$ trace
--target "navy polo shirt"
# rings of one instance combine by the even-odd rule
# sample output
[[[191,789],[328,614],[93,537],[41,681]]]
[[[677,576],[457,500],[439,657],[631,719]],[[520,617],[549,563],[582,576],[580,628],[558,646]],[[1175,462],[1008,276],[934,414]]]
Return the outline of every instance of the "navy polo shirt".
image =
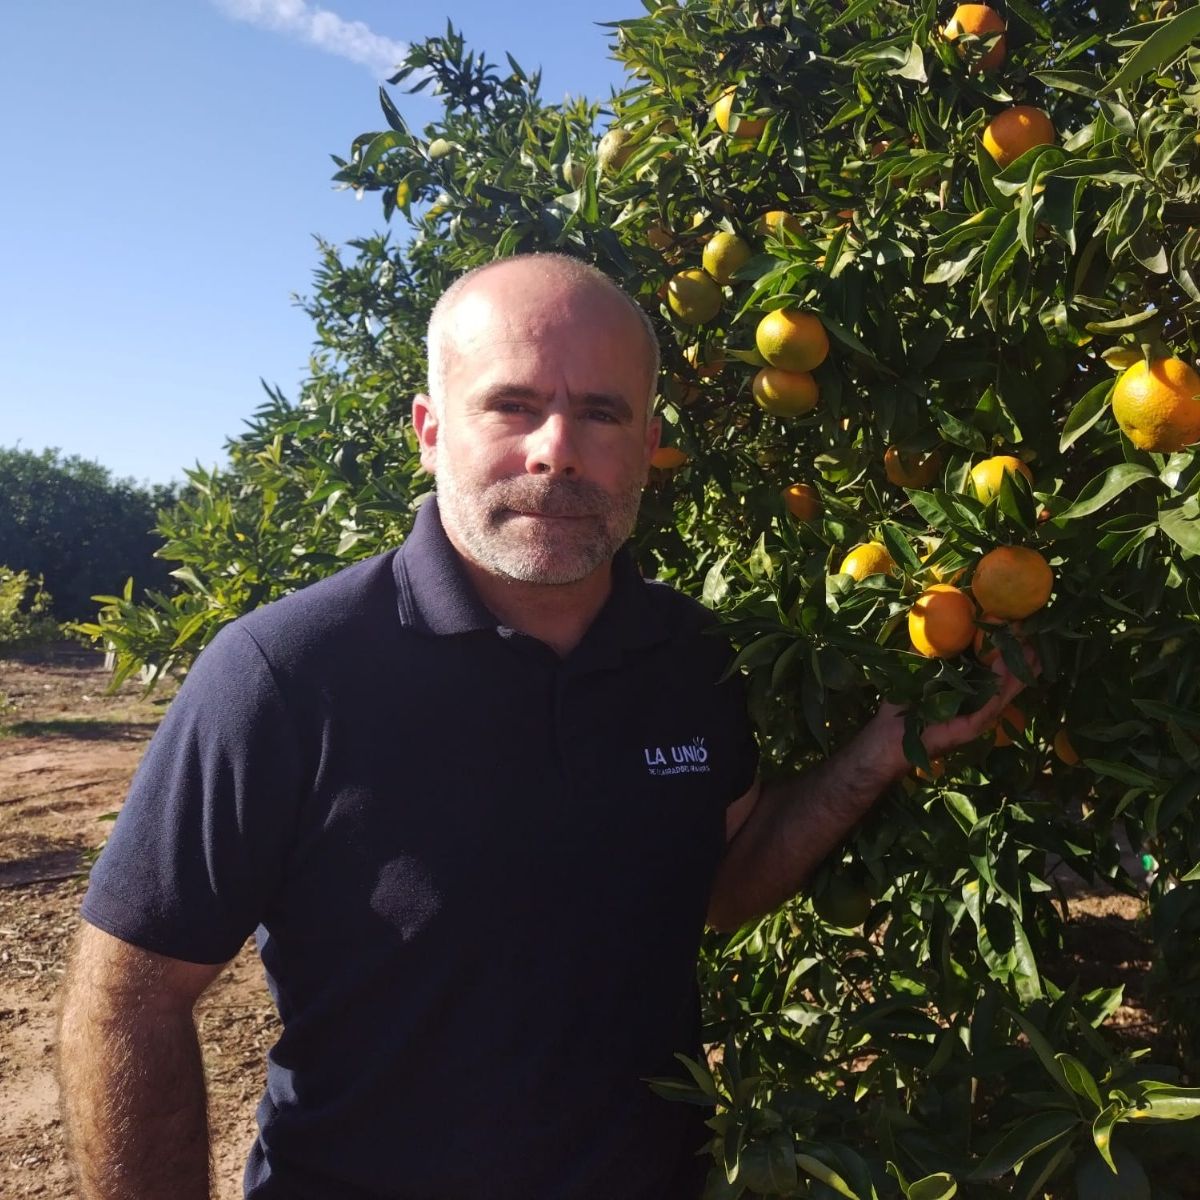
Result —
[[[655,1097],[645,1079],[681,1073],[673,1054],[700,1049],[696,960],[710,889],[723,850],[725,807],[751,787],[757,756],[738,678],[719,682],[731,654],[708,611],[665,586],[642,581],[626,551],[614,559],[612,594],[578,646],[564,659],[533,638],[501,626],[475,595],[429,501],[401,549],[376,556],[232,622],[202,651],[148,748],[83,901],[86,920],[131,944],[187,961],[223,963],[254,929],[284,1031],[270,1052],[257,1138],[245,1173],[248,1197],[437,1200],[693,1200],[703,1177],[704,1110]]]

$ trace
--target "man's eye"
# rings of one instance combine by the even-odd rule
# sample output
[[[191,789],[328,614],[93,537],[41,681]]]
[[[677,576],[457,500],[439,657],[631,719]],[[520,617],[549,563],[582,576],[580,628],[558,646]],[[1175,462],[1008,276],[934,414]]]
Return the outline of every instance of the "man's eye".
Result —
[[[593,409],[585,411],[589,420],[596,420],[605,423],[616,423],[616,419],[611,412],[603,409]]]

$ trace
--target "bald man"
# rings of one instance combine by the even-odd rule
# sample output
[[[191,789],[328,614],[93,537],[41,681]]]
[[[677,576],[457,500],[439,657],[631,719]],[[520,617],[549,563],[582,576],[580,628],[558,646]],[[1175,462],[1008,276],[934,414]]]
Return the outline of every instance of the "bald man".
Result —
[[[737,678],[721,681],[731,656],[708,611],[666,587],[641,580],[624,547],[661,428],[653,412],[659,350],[647,317],[601,273],[570,258],[544,254],[500,261],[461,278],[439,302],[429,329],[430,390],[412,404],[423,463],[438,482],[403,546],[355,565],[226,626],[198,658],[147,752],[90,885],[62,1012],[60,1068],[66,1118],[83,1197],[189,1200],[210,1195],[205,1097],[192,1006],[253,931],[283,1026],[268,1059],[258,1132],[244,1175],[247,1197],[437,1200],[695,1200],[705,1178],[703,1110],[657,1098],[644,1081],[679,1071],[674,1054],[701,1052],[695,965],[704,922],[730,929],[788,899],[891,782],[905,773],[901,713],[886,705],[843,752],[799,779],[762,789],[756,751]],[[926,731],[933,754],[976,737],[1021,686],[1000,664],[1000,692],[981,712]]]

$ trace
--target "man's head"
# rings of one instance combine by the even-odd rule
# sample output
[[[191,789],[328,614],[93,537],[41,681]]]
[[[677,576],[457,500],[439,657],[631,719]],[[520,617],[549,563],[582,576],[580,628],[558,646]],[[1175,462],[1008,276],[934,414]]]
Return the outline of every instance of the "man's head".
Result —
[[[439,506],[446,532],[460,553],[491,574],[528,583],[563,584],[576,582],[603,568],[632,531],[651,454],[658,445],[660,424],[650,411],[658,373],[658,349],[651,325],[641,310],[600,271],[558,254],[502,259],[461,278],[438,302],[429,329],[430,395],[416,397],[412,411],[425,467],[437,475]]]

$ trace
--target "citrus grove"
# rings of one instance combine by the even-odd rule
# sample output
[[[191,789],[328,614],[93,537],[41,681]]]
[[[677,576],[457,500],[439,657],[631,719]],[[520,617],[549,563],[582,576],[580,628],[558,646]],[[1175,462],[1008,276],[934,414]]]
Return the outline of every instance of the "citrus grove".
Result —
[[[346,255],[324,246],[312,300],[319,352],[296,404],[272,392],[220,472],[189,472],[198,498],[159,518],[179,589],[142,605],[111,596],[91,631],[117,647],[119,670],[183,668],[221,625],[245,610],[397,542],[426,492],[404,411],[423,381],[422,332],[433,299],[461,269],[519,251],[556,248],[599,264],[647,309],[661,334],[664,445],[655,458],[633,549],[642,569],[701,598],[721,615],[736,645],[768,777],[808,768],[849,738],[883,698],[907,706],[911,770],[792,904],[731,936],[711,935],[701,967],[709,1056],[652,1085],[681,1102],[713,1105],[709,1197],[1183,1197],[1194,1193],[1200,1107],[1200,636],[1200,376],[1200,6],[1115,0],[1011,0],[991,6],[830,0],[645,0],[646,15],[609,26],[628,86],[607,105],[542,102],[536,75],[491,65],[454,31],[414,46],[390,86],[433,87],[445,102],[440,121],[412,131],[383,88],[385,128],[356,137],[335,178],[375,196],[407,239],[363,238]],[[1160,1030],[1152,1048],[1113,1026],[1120,987],[1081,979],[1063,949],[1074,879],[1136,894],[1119,846],[1154,863],[1146,900],[1156,953],[1148,987]],[[932,763],[918,740],[921,725],[978,707],[992,691],[998,657],[1030,684],[987,737]]]

